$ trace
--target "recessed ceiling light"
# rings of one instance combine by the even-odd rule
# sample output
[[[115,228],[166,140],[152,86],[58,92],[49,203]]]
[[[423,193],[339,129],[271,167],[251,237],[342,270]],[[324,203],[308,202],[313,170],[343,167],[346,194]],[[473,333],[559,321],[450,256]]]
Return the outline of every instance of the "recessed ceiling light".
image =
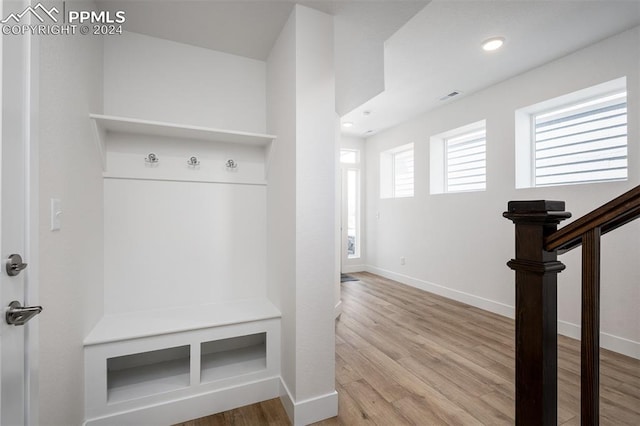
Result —
[[[505,41],[505,37],[492,37],[492,38],[485,40],[482,44],[482,46],[483,50],[488,51],[494,51],[502,47]]]
[[[352,127],[353,125],[353,123],[351,122],[346,122],[342,123],[343,127],[348,128]]]

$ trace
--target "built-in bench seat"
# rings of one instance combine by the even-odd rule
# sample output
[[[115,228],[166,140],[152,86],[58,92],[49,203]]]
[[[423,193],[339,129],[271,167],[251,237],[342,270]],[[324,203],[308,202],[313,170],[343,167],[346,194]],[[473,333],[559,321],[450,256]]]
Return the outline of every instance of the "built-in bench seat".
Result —
[[[104,316],[84,340],[86,425],[128,424],[171,424],[280,396],[280,312],[266,297],[221,303]]]

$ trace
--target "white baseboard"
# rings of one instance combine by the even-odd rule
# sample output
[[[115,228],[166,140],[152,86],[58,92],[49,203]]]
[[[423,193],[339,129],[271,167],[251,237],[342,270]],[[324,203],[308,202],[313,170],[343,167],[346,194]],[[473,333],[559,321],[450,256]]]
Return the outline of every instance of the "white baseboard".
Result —
[[[359,265],[343,265],[341,268],[341,272],[344,273],[353,273],[366,271],[367,265],[361,264]]]
[[[371,265],[367,265],[367,272],[373,273],[402,283],[432,293],[470,305],[510,318],[514,319],[514,307],[509,305],[443,286],[402,274],[376,267]]]
[[[602,332],[600,334],[600,347],[637,359],[640,359],[640,343],[618,336]],[[558,333],[564,336],[580,340],[581,336],[581,326],[564,321],[558,320]]]
[[[290,393],[288,388],[283,380],[281,380],[280,398],[293,426],[302,426],[317,422],[326,419],[337,416],[338,412],[338,395],[335,390],[327,394],[312,398],[296,402]]]
[[[366,265],[366,271],[372,273],[388,278],[413,287],[473,306],[513,319],[515,310],[514,306],[509,305],[436,284],[426,281],[402,274],[380,268],[370,265]],[[600,343],[601,347],[633,358],[640,359],[640,342],[633,341],[625,338],[606,333],[600,333]],[[562,335],[580,340],[580,326],[564,321],[558,320],[558,333]]]
[[[125,426],[163,424],[175,424],[267,400],[280,397],[280,377],[276,376],[250,383],[175,400],[139,408],[102,417],[85,420],[84,426]]]

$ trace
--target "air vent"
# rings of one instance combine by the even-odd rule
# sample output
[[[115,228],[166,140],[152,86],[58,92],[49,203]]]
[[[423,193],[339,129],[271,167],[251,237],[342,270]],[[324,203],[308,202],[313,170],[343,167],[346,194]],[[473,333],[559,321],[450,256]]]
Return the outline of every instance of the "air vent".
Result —
[[[452,92],[438,99],[441,101],[444,101],[452,98],[460,94],[460,92],[458,91],[452,91]]]

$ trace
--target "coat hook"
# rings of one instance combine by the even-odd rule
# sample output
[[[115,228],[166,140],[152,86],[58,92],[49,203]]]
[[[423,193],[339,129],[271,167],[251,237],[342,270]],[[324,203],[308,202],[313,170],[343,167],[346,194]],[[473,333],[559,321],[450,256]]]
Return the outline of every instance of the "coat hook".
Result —
[[[230,171],[237,169],[238,165],[233,159],[228,159],[225,164],[227,169]]]
[[[149,153],[147,157],[145,158],[145,162],[149,163],[154,164],[159,162],[159,159],[155,153]]]
[[[194,167],[200,165],[200,161],[198,160],[196,156],[192,156],[187,162],[188,165]]]

